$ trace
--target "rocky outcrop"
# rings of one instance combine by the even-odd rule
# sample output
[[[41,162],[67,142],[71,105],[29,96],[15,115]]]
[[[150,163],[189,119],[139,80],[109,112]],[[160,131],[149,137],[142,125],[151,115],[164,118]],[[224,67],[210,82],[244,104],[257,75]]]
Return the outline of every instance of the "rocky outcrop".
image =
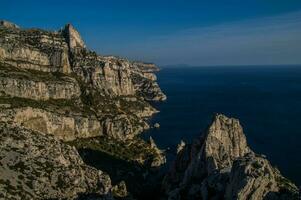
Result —
[[[159,71],[159,69],[153,64],[147,64],[139,62],[134,62],[133,65],[136,69],[132,77],[132,81],[134,85],[134,86],[140,95],[147,100],[163,101],[167,99],[166,95],[162,92],[159,86],[156,81],[157,79],[156,75],[153,73]]]
[[[58,32],[51,32],[35,29],[31,29],[27,30],[11,28],[11,26],[4,26],[0,27],[0,61],[22,69],[31,69],[39,71],[50,72],[75,73],[87,84],[109,95],[137,95],[145,97],[148,100],[163,100],[167,98],[162,92],[156,82],[156,76],[152,73],[159,69],[153,64],[147,64],[140,62],[131,62],[125,59],[112,56],[104,57],[97,54],[87,49],[81,37],[71,24],[67,24],[63,29]]]
[[[223,115],[218,114],[214,118],[212,123],[204,134],[191,145],[179,145],[177,157],[171,169],[164,179],[163,184],[163,188],[169,199],[225,199],[229,200],[236,199],[252,199],[256,200],[265,199],[297,199],[298,195],[298,190],[296,186],[288,180],[284,178],[276,168],[273,168],[267,159],[254,153],[248,146],[243,130],[237,119],[229,118]]]
[[[156,82],[156,76],[152,73],[155,71],[146,70],[138,65],[131,62],[125,59],[112,56],[106,57],[96,55],[94,52],[88,51],[86,49],[82,49],[73,54],[73,71],[79,75],[84,81],[92,87],[97,89],[108,95],[114,96],[131,95],[136,95],[142,97],[146,100],[151,101],[162,101],[166,99],[166,96],[165,96]]]
[[[74,59],[74,70],[85,82],[87,84],[96,89],[101,91],[107,95],[114,96],[131,95],[135,95],[135,91],[131,79],[130,64],[127,62],[118,62],[118,60],[109,60],[105,62],[101,61],[98,57],[92,58],[94,57],[80,57],[84,55],[78,55],[76,59]]]
[[[156,82],[156,76],[152,73],[158,70],[154,64],[148,64],[133,62],[126,59],[112,56],[101,56],[88,49],[79,33],[72,25],[68,24],[61,30],[54,32],[37,29],[23,29],[7,22],[1,22],[0,27],[0,123],[14,124],[20,128],[11,128],[14,132],[24,132],[25,148],[21,150],[10,146],[4,151],[8,156],[18,154],[19,151],[29,156],[28,160],[22,160],[28,171],[19,172],[17,168],[12,171],[4,171],[12,174],[12,180],[23,173],[33,180],[29,183],[37,184],[28,189],[26,178],[24,184],[20,181],[11,183],[5,178],[0,184],[5,184],[5,190],[0,190],[0,195],[9,198],[13,198],[12,193],[18,194],[16,198],[24,193],[24,199],[40,199],[72,199],[95,193],[102,195],[108,194],[110,184],[103,189],[102,182],[97,180],[103,177],[99,172],[85,165],[78,160],[73,164],[68,161],[69,164],[56,162],[58,152],[65,158],[64,162],[69,159],[69,154],[76,154],[75,149],[68,151],[63,150],[71,146],[60,146],[62,141],[79,148],[82,143],[85,149],[89,149],[115,156],[129,163],[149,168],[156,168],[165,163],[165,153],[156,147],[153,140],[151,144],[137,137],[142,131],[149,128],[148,118],[158,112],[148,101],[158,101],[167,99]],[[50,169],[35,165],[35,160],[45,159],[46,167],[55,165],[52,174],[48,176]],[[126,187],[121,185],[114,187],[119,196],[126,195]],[[31,147],[26,144],[39,147],[39,151],[31,152]],[[56,184],[56,175],[63,176]],[[22,158],[17,157],[16,163]],[[36,173],[31,178],[30,173]],[[48,163],[46,156],[50,159]],[[11,141],[14,146],[15,141]],[[53,145],[48,144],[53,141]],[[96,190],[99,186],[100,190]]]
[[[268,160],[264,156],[252,154],[248,154],[248,155],[236,160],[233,164],[231,172],[229,176],[229,181],[226,187],[226,191],[225,196],[226,199],[236,199],[240,200],[247,199],[253,200],[264,199],[299,199],[298,188],[287,179],[283,177],[280,173],[278,169],[272,167]]]
[[[156,82],[156,76],[152,73],[158,69],[152,64],[134,63],[126,59],[112,56],[101,56],[87,49],[79,33],[73,26],[69,24],[59,31],[53,32],[37,29],[22,29],[7,23],[1,23],[0,28],[0,122],[12,123],[35,133],[59,139],[80,149],[84,143],[84,148],[94,150],[100,154],[104,153],[116,157],[130,163],[149,168],[157,168],[165,163],[165,153],[155,146],[151,147],[149,143],[137,137],[142,131],[150,128],[147,119],[157,112],[147,101],[163,100],[165,96]],[[38,190],[46,198],[71,199],[77,195],[70,188],[65,191],[55,192],[56,196],[51,193],[47,197],[46,190],[52,190],[47,188],[43,194]],[[120,197],[126,194],[124,185],[114,187]],[[90,190],[76,189],[80,186],[72,186],[82,195],[89,195]],[[66,169],[67,176],[79,176],[74,172],[70,173]],[[16,191],[18,195],[23,190],[28,190],[19,186],[21,190]],[[35,190],[29,194],[36,195],[35,199],[39,198],[38,193],[34,194]],[[79,181],[81,187],[85,188],[85,183]],[[90,176],[97,177],[95,173],[91,172]],[[14,154],[15,149],[11,148],[10,153]],[[36,166],[28,161],[28,165]],[[40,173],[47,169],[42,168]],[[69,191],[71,196],[66,196]],[[48,146],[50,152],[52,146]],[[33,177],[33,181],[39,178]],[[69,178],[71,184],[73,179]],[[134,77],[139,77],[138,81]],[[61,152],[65,157],[65,152]],[[78,173],[83,173],[79,169]]]
[[[176,153],[178,154],[183,151],[186,145],[186,144],[182,139],[179,144],[178,143]]]
[[[4,20],[0,20],[0,27],[11,28],[17,28],[15,29],[21,28],[15,24]]]
[[[200,157],[203,162],[207,165],[205,170],[208,174],[216,170],[227,168],[231,167],[233,162],[235,159],[243,156],[251,151],[247,144],[246,138],[241,127],[239,122],[237,119],[229,118],[223,115],[216,115],[212,123],[209,127],[205,136],[200,140],[203,140],[201,145],[202,147]]]
[[[153,157],[151,161],[150,162],[150,166],[153,168],[158,168],[164,164],[166,163],[166,158],[163,151],[158,148],[155,142],[152,138],[151,136],[149,139],[150,148],[154,151],[155,156],[156,155],[158,156]]]
[[[52,32],[35,29],[26,30],[10,26],[6,24],[0,27],[0,97],[9,98],[31,99],[37,101],[61,100],[61,104],[73,102],[78,117],[71,117],[84,119],[80,116],[87,115],[88,109],[88,118],[98,120],[97,131],[93,131],[89,136],[104,135],[121,140],[132,138],[149,127],[145,119],[158,112],[144,100],[163,100],[165,96],[160,89],[156,81],[155,75],[152,73],[156,67],[152,64],[135,63],[122,58],[110,56],[106,57],[98,55],[94,52],[87,49],[79,33],[71,24],[67,24],[64,28],[57,32]],[[68,140],[88,136],[82,129],[76,129],[77,125],[60,127],[49,122],[52,116],[70,120],[70,115],[66,115],[60,111],[49,108],[46,103],[44,109],[39,106],[40,110],[52,111],[51,115],[47,115],[47,121],[49,133]],[[72,113],[75,111],[64,108],[65,113]],[[139,75],[139,81],[132,82]],[[27,107],[32,105],[21,104]],[[90,125],[91,120],[86,121]],[[71,127],[75,127],[75,133]],[[64,133],[67,129],[72,130]]]
[[[112,192],[113,196],[119,198],[123,198],[128,196],[127,188],[126,187],[126,183],[123,181],[120,182],[120,183],[112,187]]]
[[[68,24],[60,31],[64,36],[65,37],[71,51],[73,51],[77,48],[81,49],[82,48],[86,48],[86,46],[78,31],[70,24]]]
[[[138,67],[142,72],[147,73],[152,73],[156,71],[159,71],[159,69],[155,64],[151,63],[147,63],[136,61],[134,61],[133,64],[134,65]]]
[[[82,160],[75,148],[68,145],[64,144],[51,136],[47,135],[17,126],[4,123],[0,123],[0,175],[0,199],[75,199],[84,194],[87,195],[92,194],[104,199],[110,197],[111,182],[109,176],[101,171],[86,165]]]

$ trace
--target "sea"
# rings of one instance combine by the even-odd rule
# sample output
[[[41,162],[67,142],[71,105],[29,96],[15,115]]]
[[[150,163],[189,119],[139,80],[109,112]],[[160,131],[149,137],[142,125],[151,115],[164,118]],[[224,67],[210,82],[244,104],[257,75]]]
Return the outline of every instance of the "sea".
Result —
[[[152,124],[159,122],[160,128],[156,129],[152,129],[144,133],[143,137],[147,138],[150,136],[154,138],[159,147],[163,149],[170,149],[171,153],[180,141],[190,142],[201,134],[210,123],[215,113],[221,113],[239,119],[244,129],[248,143],[252,150],[257,153],[266,155],[270,162],[280,170],[282,174],[300,186],[301,180],[301,66],[288,66],[214,66],[206,67],[174,66],[162,67],[160,71],[157,75],[160,87],[167,96],[167,101],[153,104],[160,112],[151,119]]]

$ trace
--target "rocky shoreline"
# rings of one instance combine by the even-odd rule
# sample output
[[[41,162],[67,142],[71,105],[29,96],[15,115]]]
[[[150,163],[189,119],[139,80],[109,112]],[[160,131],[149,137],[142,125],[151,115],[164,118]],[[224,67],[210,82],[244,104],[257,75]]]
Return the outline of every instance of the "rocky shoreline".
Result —
[[[138,136],[150,127],[147,120],[158,111],[149,103],[153,101],[165,101],[166,97],[159,87],[155,73],[159,70],[154,64],[128,60],[113,56],[101,56],[88,49],[77,30],[70,23],[57,31],[48,31],[37,29],[23,29],[12,23],[1,20],[0,28],[0,199],[210,199],[299,199],[298,188],[288,180],[261,155],[256,154],[249,148],[244,134],[238,120],[221,115],[216,115],[207,131],[191,144],[180,143],[177,149],[177,156],[170,170],[166,173],[160,169],[166,164],[165,152],[158,148],[152,137],[147,142]],[[159,123],[153,126],[159,128]]]

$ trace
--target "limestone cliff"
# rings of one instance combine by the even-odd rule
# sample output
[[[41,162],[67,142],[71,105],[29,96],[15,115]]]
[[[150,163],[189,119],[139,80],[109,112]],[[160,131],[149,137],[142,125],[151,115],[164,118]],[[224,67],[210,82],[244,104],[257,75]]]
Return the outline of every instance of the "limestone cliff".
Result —
[[[280,174],[279,170],[271,166],[270,162],[264,157],[266,156],[252,154],[248,154],[243,157],[236,160],[233,164],[229,177],[229,181],[226,187],[226,191],[225,196],[226,199],[235,199],[242,200],[246,198],[251,200],[266,199],[272,200],[273,199],[300,199],[298,192],[298,188],[289,180],[285,178]]]
[[[74,199],[79,197],[84,194],[87,195],[94,195],[104,199],[110,198],[111,182],[109,176],[101,171],[86,165],[82,160],[75,148],[65,144],[51,136],[47,134],[45,135],[39,132],[37,132],[14,125],[0,122],[0,127],[0,172],[1,176],[0,181],[0,199],[7,199],[25,200],[34,199]]]
[[[2,63],[0,66],[0,96],[5,97],[5,96],[16,97],[27,99],[31,99],[40,101],[41,100],[43,101],[51,99],[55,99],[68,100],[80,98],[81,92],[80,87],[78,83],[75,78],[68,76],[60,75],[62,76],[57,76],[50,74],[44,73],[46,74],[25,70],[21,70],[12,66]]]
[[[66,39],[66,43],[67,42],[69,46],[69,50],[72,51],[77,48],[86,48],[86,46],[78,31],[70,24],[67,24],[60,32],[63,34]]]
[[[169,199],[224,199],[228,200],[239,199],[241,200],[246,199],[260,200],[265,199],[298,199],[298,188],[288,180],[284,178],[276,168],[272,167],[268,160],[264,157],[256,154],[248,147],[246,139],[238,120],[217,114],[214,118],[212,123],[204,134],[191,145],[179,145],[177,157],[169,172],[165,177],[163,183],[163,189]]]
[[[102,196],[108,196],[110,188],[109,178],[99,171],[84,164],[80,159],[75,149],[65,145],[57,139],[76,147],[88,149],[108,154],[113,157],[144,167],[157,168],[166,162],[164,152],[152,144],[137,137],[144,130],[150,128],[147,122],[149,117],[158,112],[149,102],[165,100],[165,96],[156,82],[155,73],[159,69],[153,64],[146,64],[112,56],[101,56],[90,50],[86,46],[78,31],[69,23],[60,30],[55,32],[38,29],[23,29],[12,23],[5,21],[1,21],[0,26],[0,120],[2,131],[0,136],[1,144],[1,159],[14,159],[1,164],[0,171],[0,182],[1,186],[0,194],[6,198],[13,198],[14,193],[21,194],[24,190],[24,195],[15,197],[18,199],[75,199],[79,196],[87,195],[96,193]],[[126,194],[125,187],[115,187],[114,193]],[[15,134],[20,134],[24,141],[15,141]],[[13,168],[20,163],[25,169]],[[7,172],[9,177],[3,176]],[[15,127],[8,126],[13,123]],[[49,173],[50,167],[53,172]]]
[[[11,199],[14,192],[25,191],[24,198],[75,199],[79,194],[83,195],[94,193],[107,194],[110,187],[110,183],[103,189],[102,185],[107,182],[97,180],[106,177],[96,170],[84,165],[78,156],[76,150],[63,144],[63,142],[79,147],[84,143],[84,149],[95,149],[119,158],[126,158],[126,162],[132,162],[149,167],[158,167],[165,163],[165,154],[155,146],[137,137],[144,130],[150,128],[147,122],[149,117],[158,112],[149,102],[165,100],[165,96],[156,82],[156,77],[154,73],[158,68],[152,64],[145,64],[141,62],[133,62],[126,59],[112,56],[101,56],[90,50],[86,46],[78,31],[70,23],[58,31],[49,31],[38,29],[24,29],[12,23],[5,21],[0,21],[0,115],[1,131],[0,140],[6,143],[0,147],[2,152],[1,157],[9,160],[11,156],[18,156],[12,162],[22,161],[28,171],[19,172],[17,168],[8,169],[10,163],[3,163],[1,170],[0,184],[6,185],[4,190],[0,190],[0,195]],[[35,163],[34,159],[46,163],[47,167],[53,168],[53,174],[49,175],[47,170]],[[2,173],[9,173],[17,182],[9,183],[8,178],[2,177]],[[16,133],[21,135],[25,142],[14,141]],[[56,176],[64,176],[65,179],[56,184]],[[59,155],[67,157],[61,163],[57,163]],[[19,177],[23,172],[26,177],[23,182]],[[29,188],[25,184],[36,184],[36,180],[41,182]],[[132,155],[133,152],[138,152],[136,157],[123,155]],[[32,148],[39,148],[39,151],[31,152]],[[66,184],[63,190],[59,184]],[[113,147],[115,151],[107,151]],[[26,160],[22,160],[21,153]],[[13,123],[15,127],[8,125]],[[50,181],[50,185],[44,185]],[[31,176],[32,172],[36,173]]]
[[[0,61],[22,69],[31,69],[39,71],[50,72],[55,72],[70,73],[71,71],[68,54],[68,46],[64,38],[60,34],[37,29],[32,29],[26,30],[18,28],[7,26],[0,26]]]
[[[1,22],[0,31],[0,95],[1,101],[9,105],[17,100],[24,102],[18,104],[18,108],[10,105],[10,118],[5,119],[5,115],[2,115],[2,120],[11,120],[23,125],[24,120],[19,120],[11,116],[13,112],[17,114],[29,106],[35,112],[27,112],[26,120],[30,121],[40,116],[45,126],[41,128],[50,134],[58,135],[68,140],[87,136],[86,130],[93,124],[98,124],[89,136],[99,136],[104,135],[121,140],[132,138],[149,127],[145,119],[157,112],[147,101],[167,99],[156,82],[156,76],[152,73],[158,69],[154,65],[128,61],[129,60],[111,56],[106,57],[98,55],[94,52],[87,49],[85,44],[79,33],[72,25],[68,24],[58,32],[53,32],[36,29],[22,29],[8,22]],[[85,130],[80,128],[71,128],[82,124],[82,120],[86,121]],[[60,126],[55,122],[54,118],[64,119]],[[37,115],[37,106],[40,112],[49,114]],[[33,100],[30,105],[26,103],[28,99]],[[70,123],[64,124],[67,119]],[[41,130],[33,126],[31,128]],[[46,102],[51,100],[51,104]],[[63,108],[58,109],[58,105]],[[63,114],[61,110],[66,110]]]

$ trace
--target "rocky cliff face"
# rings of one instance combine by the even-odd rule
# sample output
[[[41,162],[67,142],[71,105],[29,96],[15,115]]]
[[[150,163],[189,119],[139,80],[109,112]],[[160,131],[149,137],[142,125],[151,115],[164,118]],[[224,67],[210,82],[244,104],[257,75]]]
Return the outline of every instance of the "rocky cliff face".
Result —
[[[169,199],[225,199],[229,200],[236,199],[252,199],[256,200],[267,199],[298,199],[298,190],[296,186],[288,180],[283,177],[277,169],[272,167],[268,160],[263,156],[255,154],[248,146],[243,130],[238,120],[221,115],[216,115],[205,133],[191,145],[180,144],[177,157],[171,169],[163,181],[163,188]]]
[[[1,131],[0,140],[6,144],[1,146],[1,174],[0,181],[1,187],[0,194],[6,198],[14,198],[12,194],[24,191],[24,198],[74,199],[81,195],[98,193],[102,196],[109,194],[110,186],[109,179],[101,172],[87,166],[80,159],[75,149],[61,142],[67,142],[78,147],[84,139],[86,150],[97,146],[97,150],[119,157],[137,151],[140,145],[146,152],[140,152],[136,159],[128,160],[152,167],[158,167],[165,163],[165,156],[157,147],[136,137],[144,130],[150,127],[147,122],[148,118],[158,111],[150,105],[148,101],[159,101],[167,99],[156,82],[156,76],[152,73],[159,69],[153,64],[146,64],[112,56],[101,56],[88,49],[79,33],[72,25],[68,24],[59,31],[54,32],[37,29],[23,29],[12,23],[1,20],[0,25],[0,127]],[[18,134],[22,137],[22,142],[16,138]],[[118,148],[113,151],[107,151],[113,147]],[[2,173],[8,173],[7,177],[3,177]],[[13,128],[8,124],[14,124]],[[14,165],[20,165],[20,169]],[[22,199],[16,195],[16,199]]]
[[[0,199],[74,199],[80,197],[82,194],[99,196],[99,198],[106,199],[110,199],[111,182],[109,176],[102,172],[84,164],[76,149],[63,143],[49,135],[23,128],[22,127],[0,122],[0,140],[1,144],[0,149]]]
[[[68,56],[68,47],[66,42],[64,38],[58,33],[50,32],[37,29],[32,29],[26,30],[13,27],[15,26],[0,25],[0,60],[3,62],[22,69],[30,69],[39,71],[50,72],[55,72],[70,73],[71,69]]]
[[[128,61],[124,59],[115,57],[103,57],[87,49],[79,33],[69,24],[56,33],[37,29],[22,29],[12,23],[2,22],[0,28],[0,98],[9,104],[9,99],[15,98],[36,100],[30,105],[22,104],[22,106],[37,108],[33,105],[41,104],[41,101],[49,101],[58,100],[51,105],[47,103],[42,110],[51,111],[46,117],[42,117],[47,126],[42,129],[53,130],[48,132],[55,135],[59,132],[60,138],[74,139],[82,136],[86,137],[87,133],[81,129],[75,128],[86,115],[88,127],[92,124],[99,124],[97,129],[93,129],[91,136],[103,135],[122,140],[132,138],[148,127],[145,119],[158,112],[144,100],[162,100],[167,99],[156,82],[154,71],[158,69],[154,65]],[[58,104],[72,104],[74,109],[63,108],[70,114],[59,115],[70,121],[70,117],[77,120],[68,124],[62,123],[63,128],[52,120],[58,116],[56,108]],[[27,112],[26,120],[37,118],[37,112]],[[66,136],[70,131],[72,136],[62,137],[67,129]],[[10,114],[19,112],[19,108]],[[72,115],[76,110],[76,116]],[[98,123],[93,122],[96,118]],[[14,121],[18,123],[24,123],[19,121]],[[16,108],[10,107],[11,110]]]
[[[86,48],[86,46],[78,31],[70,24],[68,24],[60,31],[66,39],[66,43],[67,42],[69,46],[69,50],[72,51],[73,51],[77,48],[81,49]]]
[[[21,126],[28,128],[32,130],[39,131],[48,134],[53,135],[56,137],[65,141],[69,141],[78,138],[85,138],[94,137],[98,136],[103,135],[103,128],[100,122],[94,117],[88,117],[72,115],[60,114],[47,111],[37,108],[27,107],[23,107],[11,109],[10,107],[2,109],[1,108],[0,119],[3,122],[13,122]]]
[[[81,92],[80,87],[78,83],[75,78],[68,76],[63,75],[59,77],[51,74],[42,74],[31,71],[21,70],[10,65],[3,63],[0,66],[0,96],[4,97],[6,96],[13,97],[17,97],[27,99],[31,99],[39,101],[43,101],[51,99],[55,99],[68,100],[80,98]]]
[[[274,168],[265,157],[266,156],[251,154],[247,154],[247,155],[236,160],[235,161],[231,170],[228,183],[226,187],[226,191],[225,196],[226,199],[237,199],[241,200],[247,198],[251,200],[264,199],[300,199],[297,187],[288,180],[281,175],[278,169]]]

